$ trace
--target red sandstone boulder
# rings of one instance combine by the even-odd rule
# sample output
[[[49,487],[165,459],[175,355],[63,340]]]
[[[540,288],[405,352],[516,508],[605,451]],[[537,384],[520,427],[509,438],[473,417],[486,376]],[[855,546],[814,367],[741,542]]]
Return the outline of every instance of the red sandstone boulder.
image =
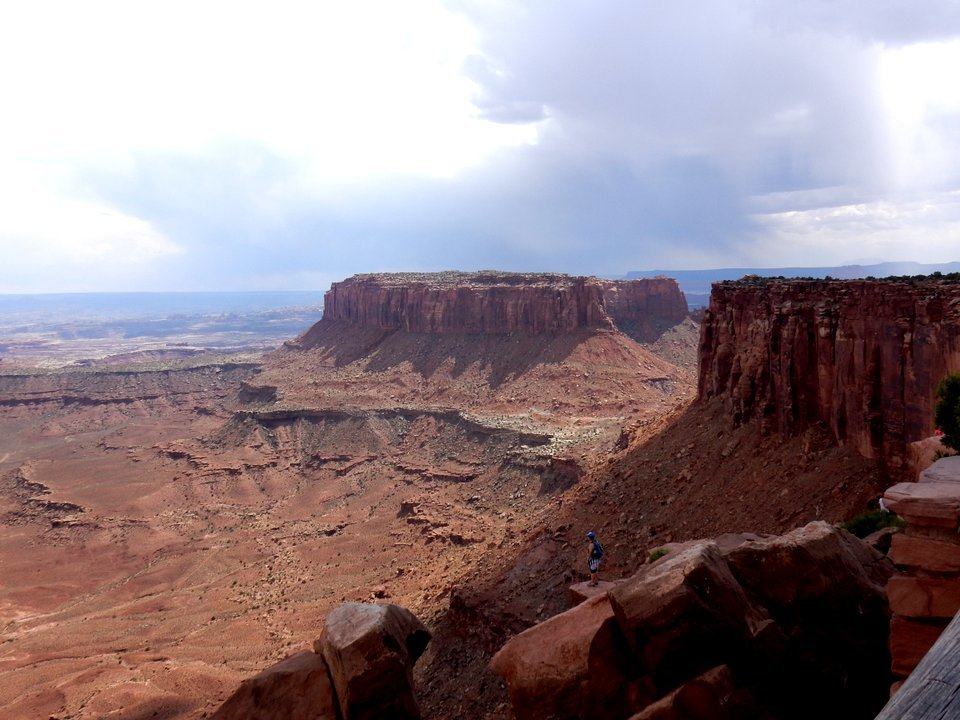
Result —
[[[899,616],[918,618],[938,618],[951,619],[960,609],[960,582],[954,578],[945,579],[922,577],[898,576],[890,579],[887,590],[891,610]]]
[[[430,639],[430,633],[412,613],[396,605],[346,603],[336,608],[327,616],[323,632],[314,645],[315,652],[322,654],[328,665],[344,720],[371,720],[383,718],[419,718],[420,714],[413,690],[411,675],[413,665],[422,653]]]
[[[941,437],[935,435],[909,443],[907,447],[908,477],[918,477],[921,472],[932,465],[938,458],[939,454],[947,454],[951,451],[942,444]]]
[[[650,705],[642,711],[632,716],[629,720],[739,720],[758,716],[755,703],[749,693],[737,687],[729,667],[719,666],[684,684],[660,700]]]
[[[729,566],[752,600],[766,608],[783,634],[784,645],[758,657],[756,672],[767,675],[761,684],[771,695],[766,704],[788,710],[790,705],[816,716],[819,708],[830,707],[837,717],[864,717],[882,707],[887,690],[889,613],[884,587],[894,568],[890,560],[851,534],[827,523],[815,522],[776,538],[745,544],[727,554]],[[796,691],[799,687],[817,687],[818,699]]]
[[[960,519],[960,482],[925,481],[914,483],[899,483],[887,489],[884,495],[884,505],[891,511],[902,517],[908,524],[920,526],[939,527],[955,530]]]
[[[631,701],[630,694],[643,691],[628,686],[625,670],[629,663],[628,653],[613,614],[608,598],[605,594],[594,597],[511,638],[492,658],[489,668],[506,681],[516,720],[557,720],[590,717],[623,717]]]
[[[707,540],[699,539],[681,542],[672,542],[663,544],[653,549],[650,554],[655,552],[659,557],[652,562],[663,562],[672,557],[704,542],[709,542],[715,545],[724,554],[746,543],[776,536],[760,535],[752,533],[724,533]]]
[[[916,569],[938,573],[960,573],[960,536],[957,543],[928,537],[915,535],[901,532],[894,535],[890,550],[889,557],[897,566],[910,569]]]
[[[770,608],[795,611],[798,604],[818,604],[826,601],[835,607],[838,602],[859,601],[864,596],[882,600],[884,584],[893,572],[892,563],[853,535],[826,522],[814,522],[783,535],[743,544],[727,553],[727,560],[733,572],[746,589]]]
[[[230,697],[212,716],[212,720],[338,720],[334,691],[329,679],[326,663],[321,655],[309,651],[305,651],[289,657],[241,683],[240,687]]]
[[[709,540],[683,544],[607,591],[512,638],[493,659],[490,667],[506,681],[515,717],[519,720],[558,718],[623,717],[639,712],[638,718],[745,718],[872,717],[887,700],[889,684],[889,614],[883,585],[892,570],[891,562],[850,534],[825,523],[814,523],[779,538],[753,538],[731,543],[726,553]],[[753,697],[765,708],[754,712]]]
[[[646,566],[608,593],[618,623],[633,651],[641,672],[651,675],[657,688],[667,690],[742,652],[744,647],[760,633],[772,631],[767,613],[751,602],[731,572],[717,546],[703,541],[674,556]]]
[[[900,533],[900,528],[896,527],[886,527],[875,531],[862,538],[864,544],[882,554],[886,555],[890,550],[894,536]]]

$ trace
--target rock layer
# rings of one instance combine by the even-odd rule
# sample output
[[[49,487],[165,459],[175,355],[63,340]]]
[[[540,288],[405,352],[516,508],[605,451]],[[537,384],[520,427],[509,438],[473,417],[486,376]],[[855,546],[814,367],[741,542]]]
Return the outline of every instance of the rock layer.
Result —
[[[918,481],[898,483],[884,493],[884,505],[906,521],[905,529],[893,537],[889,556],[904,574],[891,578],[887,587],[890,605],[894,618],[891,628],[890,647],[894,675],[903,679],[914,669],[960,607],[960,458],[950,457],[938,460],[920,473]]]
[[[628,334],[646,337],[682,321],[687,315],[686,301],[674,280],[663,278],[629,281],[604,281],[596,278],[549,274],[485,272],[475,273],[410,273],[358,275],[333,284],[325,296],[324,321],[345,321],[367,328],[425,333],[530,334],[567,332],[582,328],[609,328],[621,323]]]
[[[813,281],[809,280],[742,281],[716,284],[701,328],[699,397],[726,397],[737,423],[759,417],[769,429],[791,435],[815,423],[823,423],[839,443],[849,444],[866,457],[879,459],[892,470],[900,470],[908,463],[908,444],[932,435],[934,394],[937,385],[948,372],[960,370],[960,284],[931,278],[920,280]]]

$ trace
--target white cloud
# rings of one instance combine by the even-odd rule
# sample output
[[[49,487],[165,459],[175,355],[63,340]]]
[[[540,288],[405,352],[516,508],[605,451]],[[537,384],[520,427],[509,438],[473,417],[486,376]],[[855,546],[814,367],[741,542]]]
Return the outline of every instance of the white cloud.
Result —
[[[818,264],[821,257],[834,262],[844,262],[855,256],[897,261],[914,261],[928,263],[956,261],[960,256],[960,191],[951,191],[908,200],[878,200],[871,202],[830,206],[756,215],[758,229],[752,241],[745,242],[740,249],[744,256],[762,259],[758,264],[769,265],[807,266]]]
[[[464,19],[446,10],[438,0],[352,0],[348,2],[242,2],[218,0],[162,2],[40,0],[28,3],[6,3],[0,11],[0,88],[9,101],[0,120],[0,151],[35,158],[51,156],[123,164],[131,153],[146,151],[196,151],[219,141],[255,142],[305,165],[312,175],[329,181],[383,174],[448,175],[483,158],[495,148],[535,140],[534,128],[507,128],[481,119],[470,101],[477,87],[459,72],[476,41],[476,33]]]
[[[768,264],[780,258],[827,264],[853,256],[939,252],[957,257],[952,193],[960,185],[960,25],[953,0],[931,0],[920,13],[906,0],[733,0],[628,1],[624,0],[352,0],[348,2],[38,0],[0,4],[0,245],[6,256],[6,288],[284,287],[369,269],[468,267],[542,268],[615,274],[641,265]]]
[[[151,274],[155,261],[182,253],[183,249],[146,221],[94,200],[68,196],[43,178],[32,181],[26,169],[22,168],[16,182],[0,182],[0,253],[4,259],[5,270],[0,279],[0,292],[49,291],[90,291],[100,289],[100,283],[105,282],[131,287],[146,274]]]

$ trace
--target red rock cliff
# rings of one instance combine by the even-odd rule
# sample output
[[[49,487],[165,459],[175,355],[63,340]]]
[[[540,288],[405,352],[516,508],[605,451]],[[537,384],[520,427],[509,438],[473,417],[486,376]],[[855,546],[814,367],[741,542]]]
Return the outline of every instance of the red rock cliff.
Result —
[[[789,435],[819,421],[825,424],[838,442],[854,446],[863,456],[881,459],[892,471],[904,467],[907,443],[932,434],[934,394],[937,384],[948,372],[960,370],[960,283],[930,278],[921,280],[810,281],[806,280],[716,283],[709,308],[702,323],[700,343],[699,397],[723,397],[729,401],[736,423],[759,417],[767,428]]]
[[[518,332],[533,334],[570,331],[579,328],[611,328],[617,319],[645,328],[677,323],[686,316],[686,302],[675,281],[661,278],[636,281],[604,281],[589,277],[576,277],[558,274],[531,274],[487,272],[471,273],[415,273],[358,275],[332,285],[325,297],[324,320],[346,321],[366,327],[414,332],[504,334]]]
[[[652,278],[629,281],[612,281],[602,282],[605,308],[620,330],[642,342],[655,339],[662,331],[683,321],[690,314],[685,297],[676,281],[670,278]]]

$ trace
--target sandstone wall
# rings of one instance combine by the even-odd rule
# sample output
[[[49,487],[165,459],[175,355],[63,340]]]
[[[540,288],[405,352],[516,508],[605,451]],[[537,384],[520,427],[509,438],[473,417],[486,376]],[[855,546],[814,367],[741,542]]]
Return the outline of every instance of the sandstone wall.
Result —
[[[948,372],[960,370],[960,284],[930,279],[922,281],[746,281],[716,284],[701,328],[699,386],[700,398],[722,397],[728,399],[736,423],[758,417],[770,429],[789,435],[817,422],[824,422],[838,442],[851,445],[866,457],[878,458],[895,471],[905,466],[908,443],[932,435],[934,394],[937,384]]]
[[[686,298],[675,280],[668,278],[653,278],[641,280],[601,282],[605,309],[620,330],[642,342],[655,340],[663,330],[682,322],[689,314]]]
[[[595,278],[560,275],[481,272],[477,273],[447,273],[358,275],[332,285],[325,297],[324,319],[344,321],[370,328],[430,333],[479,333],[488,334],[568,332],[580,328],[611,328],[616,318],[646,331],[666,323],[675,324],[686,316],[686,303],[675,281],[667,279],[631,281],[602,281]]]
[[[900,679],[906,678],[919,663],[960,608],[960,457],[942,458],[920,473],[918,481],[898,483],[885,491],[884,500],[886,507],[901,517],[907,525],[902,531],[893,536],[889,556],[902,573],[890,578],[887,591],[892,617],[890,641],[893,674]]]

